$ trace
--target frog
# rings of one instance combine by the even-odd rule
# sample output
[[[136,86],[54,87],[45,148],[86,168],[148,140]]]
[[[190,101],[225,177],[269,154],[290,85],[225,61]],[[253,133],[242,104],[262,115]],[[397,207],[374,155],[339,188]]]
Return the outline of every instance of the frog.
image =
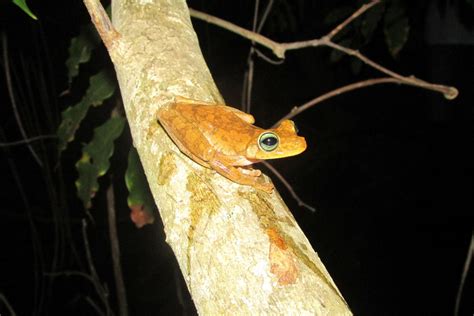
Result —
[[[200,165],[213,170],[228,179],[236,183],[249,186],[268,193],[272,192],[274,188],[273,183],[265,182],[259,169],[253,169],[251,165],[264,160],[282,158],[297,155],[303,152],[307,147],[305,138],[297,135],[298,131],[294,122],[290,120],[283,120],[277,128],[263,129],[254,125],[255,121],[253,116],[228,105],[196,100],[178,96],[174,100],[157,111],[158,121],[181,152]]]

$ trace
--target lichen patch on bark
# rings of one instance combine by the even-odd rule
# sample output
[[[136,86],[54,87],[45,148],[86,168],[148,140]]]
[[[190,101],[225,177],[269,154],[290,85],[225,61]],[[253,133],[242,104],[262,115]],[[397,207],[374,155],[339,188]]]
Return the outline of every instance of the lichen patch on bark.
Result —
[[[187,234],[188,238],[187,263],[187,267],[188,275],[190,272],[190,264],[191,260],[190,255],[190,250],[193,244],[195,235],[199,225],[203,219],[207,219],[218,211],[221,205],[220,201],[208,184],[203,181],[195,172],[191,172],[187,179],[187,189],[190,193],[190,223]]]
[[[162,155],[162,156],[159,163],[159,172],[157,182],[160,185],[164,185],[168,183],[170,179],[174,174],[176,170],[176,164],[175,164],[173,155],[171,152],[167,152]]]

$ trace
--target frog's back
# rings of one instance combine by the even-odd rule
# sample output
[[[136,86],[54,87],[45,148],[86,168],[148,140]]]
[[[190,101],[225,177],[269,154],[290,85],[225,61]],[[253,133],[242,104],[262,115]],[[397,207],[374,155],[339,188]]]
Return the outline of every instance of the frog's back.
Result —
[[[227,106],[219,105],[197,104],[178,104],[174,105],[177,111],[181,113],[188,121],[193,122],[203,135],[214,148],[216,150],[227,155],[240,155],[244,153],[249,143],[256,138],[260,131],[260,129],[248,123],[235,114],[235,110]]]

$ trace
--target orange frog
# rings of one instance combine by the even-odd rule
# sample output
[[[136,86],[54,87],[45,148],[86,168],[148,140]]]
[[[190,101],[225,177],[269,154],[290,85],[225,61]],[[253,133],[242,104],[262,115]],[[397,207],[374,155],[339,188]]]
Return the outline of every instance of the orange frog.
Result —
[[[253,125],[255,118],[251,115],[228,106],[198,101],[181,97],[176,97],[175,102],[158,110],[158,117],[161,124],[171,138],[181,151],[193,160],[203,166],[214,170],[225,177],[237,183],[251,186],[270,193],[274,189],[272,184],[257,181],[261,174],[260,170],[252,169],[249,165],[267,159],[274,159],[296,155],[306,150],[306,143],[303,137],[298,136],[294,123],[290,120],[283,121],[277,128],[265,130]]]

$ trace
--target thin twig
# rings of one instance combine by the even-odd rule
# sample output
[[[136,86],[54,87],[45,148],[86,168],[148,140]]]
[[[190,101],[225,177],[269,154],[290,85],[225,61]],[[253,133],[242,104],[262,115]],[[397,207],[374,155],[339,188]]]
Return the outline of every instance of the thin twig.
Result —
[[[91,297],[87,296],[85,296],[85,299],[88,304],[92,306],[91,307],[98,313],[96,314],[104,316],[106,315],[92,299]]]
[[[253,87],[254,67],[254,61],[253,57],[255,52],[255,42],[252,41],[250,49],[248,54],[247,61],[248,66],[245,75],[246,80],[244,80],[246,84],[244,88],[245,94],[246,92],[245,99],[245,103],[243,104],[243,108],[245,112],[250,113],[251,111],[252,91]],[[252,31],[258,33],[257,30],[258,11],[260,2],[259,0],[255,0],[252,27]]]
[[[355,19],[361,15],[372,7],[380,2],[380,0],[374,0],[369,3],[363,5],[349,17],[341,23],[335,27],[332,31],[329,32],[326,36],[329,40],[331,39],[338,33]]]
[[[94,283],[95,289],[101,300],[103,304],[106,309],[106,314],[111,315],[113,314],[108,301],[108,292],[106,287],[100,283],[100,280],[97,273],[93,262],[87,235],[87,222],[84,218],[82,221],[82,234],[86,256],[86,258],[89,268],[91,276],[90,276]]]
[[[284,60],[282,59],[275,60],[270,58],[271,57],[266,56],[262,51],[257,48],[255,48],[255,52],[257,55],[257,56],[261,58],[265,61],[271,64],[275,65],[279,65],[283,64]]]
[[[252,90],[253,86],[254,70],[254,63],[253,56],[255,48],[253,46],[250,50],[249,56],[247,62],[248,66],[248,70],[246,72],[246,82],[247,86],[245,90],[246,92],[245,102],[244,106],[244,110],[246,113],[250,113],[251,111]]]
[[[45,285],[40,274],[43,270],[45,265],[45,260],[43,255],[42,246],[40,242],[40,238],[38,232],[33,216],[33,212],[28,199],[27,194],[23,185],[23,181],[15,162],[11,155],[6,155],[7,162],[10,168],[11,173],[13,177],[13,182],[17,187],[21,199],[20,199],[24,206],[25,212],[27,217],[30,230],[33,253],[33,261],[32,265],[34,268],[34,280],[33,284],[34,288],[34,311],[39,311],[44,299]],[[0,139],[5,139],[5,134],[2,127],[0,125]],[[7,147],[2,150],[9,152],[9,148]]]
[[[273,129],[278,126],[283,120],[290,119],[321,102],[341,94],[354,90],[370,86],[379,84],[392,83],[403,83],[396,79],[388,77],[380,78],[370,79],[353,83],[336,89],[326,93],[311,100],[300,106],[295,106],[288,114],[283,117],[272,126]]]
[[[278,49],[280,44],[268,38],[257,33],[253,32],[229,22],[219,18],[213,16],[190,8],[189,10],[191,16],[207,22],[221,27],[239,35],[243,36],[243,37],[260,44],[274,51],[279,51]],[[284,55],[275,54],[282,59]]]
[[[113,268],[115,280],[116,288],[117,299],[119,308],[119,315],[124,316],[128,316],[128,306],[125,287],[123,277],[121,266],[120,257],[120,250],[117,231],[116,214],[114,191],[113,183],[111,178],[111,182],[107,190],[106,197],[107,195],[108,226],[109,224],[109,235],[111,246],[111,251]]]
[[[456,297],[455,307],[454,312],[454,316],[458,316],[459,312],[460,304],[464,287],[465,282],[473,256],[474,256],[474,231],[473,231],[471,236],[471,240],[469,246],[462,274],[461,279]]]
[[[302,200],[296,193],[293,188],[286,180],[271,164],[266,161],[262,161],[261,163],[265,165],[283,184],[287,189],[295,200],[297,201],[298,205],[307,209],[311,211],[312,212],[316,212],[316,208],[302,201]]]
[[[0,301],[3,302],[9,312],[11,316],[16,316],[16,314],[14,310],[5,296],[1,293],[0,294]]]
[[[268,2],[264,12],[257,28],[257,33],[261,33],[261,31],[265,23],[272,8],[274,3],[274,0],[269,0],[269,2]]]
[[[248,54],[247,61],[247,69],[244,75],[244,84],[242,93],[243,95],[242,100],[244,101],[242,104],[243,110],[248,113],[252,112],[251,111],[251,104],[252,98],[253,80],[255,71],[254,60],[254,55],[257,54],[257,56],[269,62],[274,63],[274,62],[260,52],[256,47],[254,41],[252,41],[252,44]],[[256,0],[255,2],[253,19],[252,30],[255,33],[259,33],[263,27],[267,19],[273,5],[274,1],[270,0],[267,4],[261,19],[258,22],[258,16],[260,1]]]
[[[9,142],[0,142],[0,147],[8,147],[26,144],[36,141],[46,139],[53,139],[57,138],[57,135],[39,135],[41,136],[37,136],[26,139],[21,140],[17,141]]]
[[[259,0],[255,0],[254,9],[253,21],[252,26],[252,30],[253,32],[257,32],[257,27],[258,13],[260,1]]]
[[[97,293],[105,307],[107,311],[107,315],[112,315],[112,313],[107,300],[106,295],[103,295],[106,291],[102,285],[100,283],[98,279],[91,275],[83,272],[78,271],[64,270],[66,271],[56,272],[44,273],[45,276],[56,277],[63,276],[67,277],[76,276],[81,277],[85,279],[90,282],[95,289]],[[105,313],[101,313],[99,314],[103,314]]]
[[[10,64],[8,54],[8,41],[5,32],[2,32],[2,41],[3,55],[4,69],[6,81],[8,92],[12,106],[14,115],[19,128],[21,134],[24,139],[29,139],[23,125],[18,109],[15,96],[13,89],[13,86],[10,69]],[[43,167],[43,163],[34,149],[30,144],[26,144],[33,157],[40,167]]]
[[[454,87],[447,86],[429,83],[412,76],[403,76],[378,64],[366,57],[356,50],[351,49],[330,41],[341,29],[375,5],[381,1],[374,0],[364,5],[347,19],[331,31],[326,35],[316,39],[287,43],[279,43],[257,33],[245,29],[229,22],[196,10],[190,10],[191,16],[205,21],[212,24],[219,26],[272,50],[275,55],[280,58],[284,58],[285,51],[299,49],[310,47],[327,46],[357,58],[373,68],[394,78],[401,83],[415,86],[439,92],[443,94],[449,100],[456,98],[458,94],[458,90]]]
[[[377,70],[390,76],[397,79],[400,83],[419,87],[438,92],[442,93],[446,99],[451,100],[457,97],[459,91],[454,87],[447,86],[438,84],[433,84],[417,78],[413,76],[403,76],[380,65],[376,63],[360,53],[359,51],[348,48],[332,42],[328,41],[326,45],[340,51],[357,58],[363,62]]]
[[[93,278],[97,280],[99,279],[95,267],[93,263],[89,242],[87,235],[87,222],[84,218],[82,221],[82,234],[86,256],[86,258],[90,272]]]

